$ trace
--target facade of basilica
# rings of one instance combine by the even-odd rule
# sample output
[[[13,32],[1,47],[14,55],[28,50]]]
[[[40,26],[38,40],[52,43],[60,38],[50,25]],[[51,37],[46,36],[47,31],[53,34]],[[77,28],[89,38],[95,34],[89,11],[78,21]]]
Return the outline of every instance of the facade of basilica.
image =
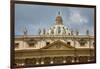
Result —
[[[90,35],[88,30],[86,30],[86,34],[84,35],[80,35],[79,31],[74,31],[64,26],[63,19],[61,15],[60,16],[60,12],[58,12],[58,16],[56,16],[55,22],[54,26],[50,27],[48,30],[48,31],[44,29],[43,30],[39,29],[38,34],[39,35],[28,35],[26,30],[24,33],[24,35],[21,35],[15,36],[15,66],[32,66],[45,65],[62,64],[66,64],[83,63],[94,62],[95,60],[95,45],[94,36]]]

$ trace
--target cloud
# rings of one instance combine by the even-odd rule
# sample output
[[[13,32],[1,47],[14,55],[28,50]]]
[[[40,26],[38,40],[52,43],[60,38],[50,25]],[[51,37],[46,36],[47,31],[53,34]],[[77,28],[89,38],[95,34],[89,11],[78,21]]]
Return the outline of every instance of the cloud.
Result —
[[[80,13],[82,12],[78,10],[70,10],[69,20],[74,23],[88,23],[88,21],[87,17]]]
[[[31,6],[29,5],[19,4],[15,6],[15,34],[18,35],[22,34],[21,28],[22,30],[25,24],[25,26],[27,26],[28,31],[30,35],[34,35],[38,33],[38,29],[41,29],[42,31],[43,28],[48,29],[55,24],[55,19],[58,14],[57,13],[60,9],[61,13],[61,17],[62,15],[64,25],[70,29],[75,30],[79,29],[78,30],[83,34],[87,32],[86,31],[88,28],[91,32],[91,29],[93,32],[92,28],[94,28],[94,18],[93,14],[94,16],[93,12],[94,14],[94,9],[89,8],[85,8],[69,7],[58,7],[54,6],[56,7],[52,6],[54,7],[50,6],[46,6],[32,5]],[[41,14],[40,12],[41,10]]]

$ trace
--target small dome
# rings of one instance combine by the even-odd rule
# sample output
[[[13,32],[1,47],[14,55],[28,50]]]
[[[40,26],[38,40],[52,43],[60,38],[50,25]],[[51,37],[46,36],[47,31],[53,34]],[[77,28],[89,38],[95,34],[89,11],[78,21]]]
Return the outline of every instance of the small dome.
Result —
[[[58,25],[61,24],[59,25],[63,24],[63,21],[61,16],[60,15],[60,11],[59,14],[56,18],[56,25]]]
[[[62,21],[62,17],[61,16],[57,16],[56,19],[56,21]]]

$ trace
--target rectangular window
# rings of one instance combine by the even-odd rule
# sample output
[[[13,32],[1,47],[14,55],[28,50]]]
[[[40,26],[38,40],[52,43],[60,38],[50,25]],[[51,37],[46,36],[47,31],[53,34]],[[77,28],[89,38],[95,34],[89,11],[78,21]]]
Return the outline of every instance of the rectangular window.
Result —
[[[34,47],[34,43],[30,43],[29,46],[30,47]]]
[[[15,43],[15,48],[18,48],[19,47],[19,43]]]

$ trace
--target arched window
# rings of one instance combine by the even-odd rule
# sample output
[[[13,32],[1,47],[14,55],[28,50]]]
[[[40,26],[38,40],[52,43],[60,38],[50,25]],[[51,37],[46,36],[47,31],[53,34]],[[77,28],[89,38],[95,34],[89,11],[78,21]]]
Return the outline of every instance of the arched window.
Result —
[[[67,45],[70,46],[72,44],[69,42],[67,42]]]
[[[70,33],[67,34],[70,35]]]
[[[51,63],[50,57],[45,57],[44,60],[44,64],[50,64],[50,61]]]
[[[72,57],[71,56],[67,56],[66,59],[67,64],[68,63],[72,63]]]
[[[30,66],[33,65],[33,61],[32,63],[33,60],[28,58],[26,59],[25,60],[25,64],[26,66]]]
[[[82,39],[80,39],[79,42],[81,46],[84,46],[86,44],[86,40]]]
[[[88,62],[88,57],[86,56],[80,56],[79,58],[79,62],[85,63],[83,62]]]
[[[31,39],[28,41],[29,47],[34,47],[34,46],[36,42],[34,39]]]
[[[54,30],[52,28],[51,33],[52,34],[54,34]]]
[[[46,45],[49,45],[50,43],[51,42],[46,42]]]
[[[59,28],[58,26],[58,34],[60,34],[61,30],[60,26]]]
[[[57,64],[63,63],[63,57],[54,57],[53,60],[54,63]]]
[[[93,46],[95,46],[95,43],[93,41]]]

